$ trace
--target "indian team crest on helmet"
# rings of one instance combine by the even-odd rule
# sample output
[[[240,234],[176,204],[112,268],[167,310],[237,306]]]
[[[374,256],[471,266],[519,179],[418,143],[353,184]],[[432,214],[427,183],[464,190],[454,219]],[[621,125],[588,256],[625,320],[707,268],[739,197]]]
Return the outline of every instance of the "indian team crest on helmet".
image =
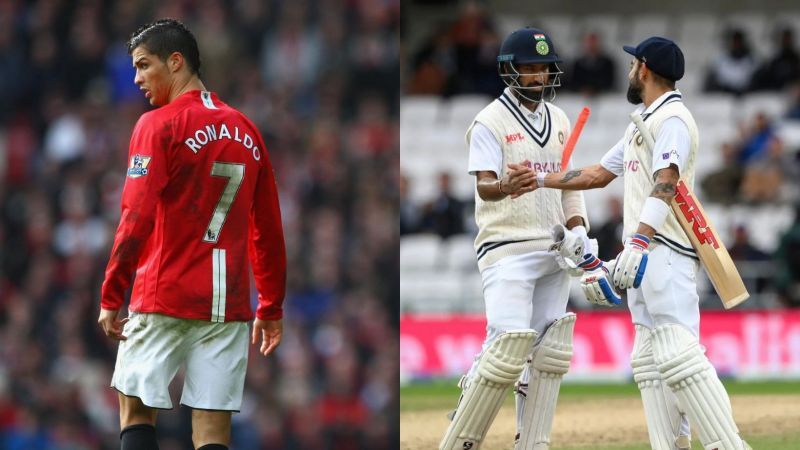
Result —
[[[550,50],[548,45],[546,41],[546,35],[539,33],[537,33],[533,36],[536,42],[536,46],[535,46],[537,53],[544,56],[548,54]]]

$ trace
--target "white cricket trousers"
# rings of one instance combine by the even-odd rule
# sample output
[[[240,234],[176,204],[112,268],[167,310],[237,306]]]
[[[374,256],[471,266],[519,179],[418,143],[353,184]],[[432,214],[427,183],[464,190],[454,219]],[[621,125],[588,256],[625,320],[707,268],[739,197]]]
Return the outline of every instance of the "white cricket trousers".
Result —
[[[699,267],[699,261],[679,253],[665,245],[659,244],[650,251],[645,276],[639,288],[627,290],[628,302],[633,322],[653,329],[659,325],[672,324],[682,325],[699,337],[699,298],[696,286],[696,278]]]
[[[519,255],[506,257],[481,271],[487,321],[487,334],[483,346],[483,351],[501,334],[508,330],[530,328],[536,330],[541,336],[546,326],[565,315],[569,292],[569,274],[557,265],[553,254],[546,251],[537,251]]]

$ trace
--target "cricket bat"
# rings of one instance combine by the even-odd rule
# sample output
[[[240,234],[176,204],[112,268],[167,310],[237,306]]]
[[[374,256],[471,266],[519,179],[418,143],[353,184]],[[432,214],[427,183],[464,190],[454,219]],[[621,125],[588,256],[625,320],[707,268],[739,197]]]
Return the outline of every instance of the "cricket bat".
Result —
[[[695,250],[725,308],[729,310],[749,298],[749,294],[727,249],[723,243],[699,201],[683,180],[679,180],[676,189],[676,193],[671,202],[671,208]],[[642,136],[648,148],[652,150],[654,146],[654,139],[650,131],[645,125],[640,115],[632,112],[631,118]]]

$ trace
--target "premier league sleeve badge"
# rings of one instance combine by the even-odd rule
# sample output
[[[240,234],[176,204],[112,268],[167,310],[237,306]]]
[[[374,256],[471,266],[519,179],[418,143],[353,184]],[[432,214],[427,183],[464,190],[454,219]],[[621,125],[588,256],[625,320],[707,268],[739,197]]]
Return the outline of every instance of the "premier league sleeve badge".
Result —
[[[139,154],[135,154],[131,159],[130,165],[128,169],[127,176],[131,178],[136,178],[147,175],[148,171],[148,166],[152,158],[151,156],[144,156]]]

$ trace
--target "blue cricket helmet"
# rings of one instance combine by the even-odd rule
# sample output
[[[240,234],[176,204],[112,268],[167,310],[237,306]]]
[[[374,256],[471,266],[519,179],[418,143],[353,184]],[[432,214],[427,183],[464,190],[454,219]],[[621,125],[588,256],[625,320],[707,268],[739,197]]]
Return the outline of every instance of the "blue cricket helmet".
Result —
[[[497,58],[499,75],[506,86],[510,88],[516,96],[529,101],[537,103],[554,100],[556,94],[555,88],[560,86],[560,76],[563,72],[559,68],[557,63],[562,62],[549,35],[540,29],[530,27],[514,30],[503,42]],[[519,73],[518,66],[525,64],[548,64],[547,72],[531,73]],[[544,76],[545,82],[540,86],[522,86],[519,81],[521,76]]]
[[[538,63],[557,63],[562,62],[549,35],[540,29],[529,27],[513,31],[502,43],[498,57],[497,56],[498,63],[505,62],[511,62],[515,64]]]

